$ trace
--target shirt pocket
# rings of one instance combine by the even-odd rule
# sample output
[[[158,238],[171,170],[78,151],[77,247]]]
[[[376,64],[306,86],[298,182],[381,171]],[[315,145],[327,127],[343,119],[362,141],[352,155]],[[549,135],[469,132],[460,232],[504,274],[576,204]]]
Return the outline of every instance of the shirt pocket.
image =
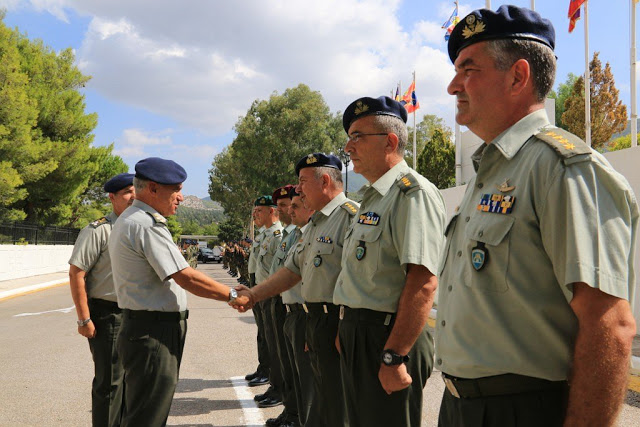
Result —
[[[441,260],[441,264],[439,269],[438,276],[441,276],[449,256],[449,251],[451,243],[453,233],[456,227],[457,219],[458,221],[459,214],[455,214],[450,220],[445,229],[444,234],[446,238],[445,247]]]
[[[284,264],[284,259],[286,258],[286,254],[284,251],[280,250],[278,250],[274,256],[276,264],[276,265],[280,266]]]
[[[511,230],[515,221],[514,217],[497,214],[476,213],[472,218],[466,228],[467,252],[463,258],[470,265],[465,269],[465,284],[475,289],[497,292],[507,292],[508,286]],[[485,251],[485,259],[482,267],[479,271],[474,268],[471,259],[471,252],[476,246]]]
[[[381,226],[361,226],[354,230],[351,239],[351,247],[348,256],[352,259],[351,264],[356,266],[357,271],[365,277],[370,277],[374,275],[378,269],[381,247],[381,237],[383,229]]]

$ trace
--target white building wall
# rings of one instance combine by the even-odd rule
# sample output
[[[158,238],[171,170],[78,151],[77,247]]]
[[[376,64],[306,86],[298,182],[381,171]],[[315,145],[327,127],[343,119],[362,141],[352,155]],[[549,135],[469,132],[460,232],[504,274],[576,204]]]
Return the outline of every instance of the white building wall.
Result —
[[[73,247],[72,245],[0,245],[0,281],[9,280],[57,272],[69,270],[68,260],[70,259]]]

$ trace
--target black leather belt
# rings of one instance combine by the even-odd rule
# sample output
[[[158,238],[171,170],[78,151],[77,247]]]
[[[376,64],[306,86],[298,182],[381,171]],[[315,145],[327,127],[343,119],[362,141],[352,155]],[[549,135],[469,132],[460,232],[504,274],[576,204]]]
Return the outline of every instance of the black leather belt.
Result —
[[[443,379],[448,390],[454,397],[461,398],[475,398],[517,394],[531,392],[558,390],[568,387],[568,381],[551,381],[543,379],[513,374],[508,374],[486,377],[475,379],[468,379],[458,378],[442,373]]]
[[[89,304],[97,306],[103,308],[111,310],[116,312],[120,312],[122,310],[118,307],[118,303],[113,301],[108,301],[103,299],[95,298],[90,298],[88,301]]]
[[[286,310],[288,313],[293,312],[304,311],[302,304],[296,303],[292,304],[285,304],[286,308]]]
[[[189,310],[178,312],[168,312],[154,311],[134,310],[124,309],[123,312],[125,318],[140,320],[172,321],[180,321],[188,319]]]
[[[313,314],[322,313],[326,314],[333,313],[337,313],[339,310],[339,306],[335,305],[331,303],[311,303],[307,302],[302,304],[304,311],[308,314],[312,313]]]
[[[385,325],[386,326],[390,325],[395,319],[396,314],[392,313],[382,312],[363,308],[355,309],[345,306],[340,306],[340,319],[347,321],[361,321]]]

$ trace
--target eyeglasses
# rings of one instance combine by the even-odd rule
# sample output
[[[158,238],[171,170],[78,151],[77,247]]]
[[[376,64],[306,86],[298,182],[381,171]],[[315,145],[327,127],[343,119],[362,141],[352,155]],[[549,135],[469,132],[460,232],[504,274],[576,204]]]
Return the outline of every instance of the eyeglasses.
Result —
[[[389,134],[387,133],[353,133],[352,135],[348,135],[347,142],[352,142],[357,143],[362,137],[367,136],[385,136]]]

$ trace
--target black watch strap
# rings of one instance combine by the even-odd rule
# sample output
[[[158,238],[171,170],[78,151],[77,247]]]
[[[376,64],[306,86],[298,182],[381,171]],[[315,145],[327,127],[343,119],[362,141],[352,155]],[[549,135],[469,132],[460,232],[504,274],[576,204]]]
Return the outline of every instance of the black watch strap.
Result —
[[[401,355],[397,353],[390,349],[386,349],[382,352],[381,359],[382,363],[388,366],[400,365],[400,364],[408,362],[410,358],[408,355]]]

